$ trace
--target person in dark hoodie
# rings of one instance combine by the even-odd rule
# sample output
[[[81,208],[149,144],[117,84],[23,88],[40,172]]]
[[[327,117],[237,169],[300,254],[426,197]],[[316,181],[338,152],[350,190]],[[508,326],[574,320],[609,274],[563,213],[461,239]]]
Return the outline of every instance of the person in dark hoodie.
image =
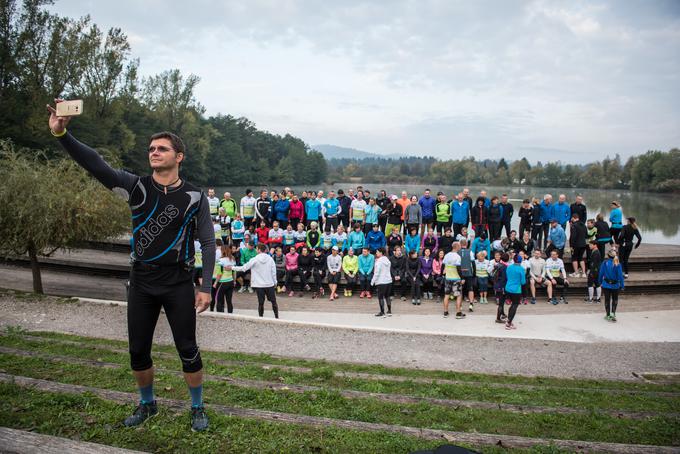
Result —
[[[401,300],[405,301],[406,292],[408,287],[406,281],[406,257],[403,255],[401,246],[395,246],[391,256],[389,258],[391,265],[391,272],[393,280],[393,290],[398,285],[400,288]]]
[[[531,235],[532,229],[533,208],[529,199],[524,199],[520,208],[518,215],[520,219],[519,229],[519,237],[522,238],[525,231],[529,231]]]
[[[475,232],[475,236],[478,237],[483,233],[487,233],[488,223],[488,209],[485,204],[486,201],[485,198],[480,196],[476,200],[475,205],[471,210],[471,223],[473,228]]]
[[[629,269],[629,259],[633,249],[637,249],[640,245],[642,240],[636,221],[636,217],[628,217],[627,219],[628,223],[623,227],[618,237],[618,243],[620,246],[620,255],[624,278],[627,278]],[[634,238],[638,238],[634,246],[633,242]]]
[[[511,220],[514,213],[514,206],[508,200],[508,195],[503,193],[501,197],[502,217],[502,226],[505,230],[506,236],[510,236],[511,228]]]
[[[303,291],[311,291],[311,286],[310,288],[309,282],[312,277],[313,267],[313,261],[314,257],[310,252],[309,248],[305,246],[301,247],[301,252],[298,258],[298,272],[301,284],[302,290],[299,296],[303,296]]]
[[[580,219],[578,213],[573,213],[571,217],[570,230],[570,237],[569,241],[572,252],[571,251],[573,271],[570,277],[586,277],[586,265],[583,257],[586,251],[586,245],[587,229],[584,223]],[[579,275],[579,267],[581,271]]]
[[[324,295],[323,279],[325,278],[326,274],[327,266],[326,257],[323,252],[320,248],[314,250],[312,265],[312,271],[314,282],[316,286],[316,291],[313,295],[313,299]]]
[[[418,278],[420,271],[421,264],[417,252],[414,250],[409,253],[409,257],[406,261],[406,266],[405,277],[411,289],[412,305],[420,305],[420,298],[421,300],[420,290],[421,290]]]
[[[340,205],[340,214],[338,215],[339,223],[343,225],[346,229],[350,228],[350,222],[349,217],[350,209],[352,198],[346,196],[343,189],[339,189],[337,192],[338,196],[337,199]]]
[[[488,221],[490,234],[489,237],[491,241],[499,240],[501,236],[502,225],[503,219],[503,207],[500,205],[498,197],[494,196],[491,200],[491,203],[488,209]]]

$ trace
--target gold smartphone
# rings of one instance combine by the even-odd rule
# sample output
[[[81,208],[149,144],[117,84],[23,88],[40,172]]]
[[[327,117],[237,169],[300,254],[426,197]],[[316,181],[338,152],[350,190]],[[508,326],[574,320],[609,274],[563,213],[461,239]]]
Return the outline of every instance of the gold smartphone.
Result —
[[[56,116],[72,116],[81,115],[83,110],[83,100],[69,100],[67,101],[63,101],[56,104]]]

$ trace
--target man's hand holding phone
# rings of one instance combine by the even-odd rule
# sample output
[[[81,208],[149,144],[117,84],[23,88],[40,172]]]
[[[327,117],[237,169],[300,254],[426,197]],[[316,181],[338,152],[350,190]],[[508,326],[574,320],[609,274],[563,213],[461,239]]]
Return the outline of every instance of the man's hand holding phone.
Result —
[[[62,99],[55,99],[55,108],[47,104],[47,108],[50,113],[50,117],[48,121],[50,129],[54,135],[59,135],[63,134],[72,116],[78,115],[82,114],[83,104],[82,100],[76,100],[66,101]]]

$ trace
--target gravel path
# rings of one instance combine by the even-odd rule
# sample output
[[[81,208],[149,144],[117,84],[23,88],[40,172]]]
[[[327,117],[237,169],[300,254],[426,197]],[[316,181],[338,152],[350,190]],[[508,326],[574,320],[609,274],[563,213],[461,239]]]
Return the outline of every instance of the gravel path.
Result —
[[[651,371],[669,371],[680,372],[680,343],[597,343],[591,344],[521,339],[505,339],[393,333],[324,327],[295,325],[269,320],[226,319],[221,317],[201,316],[198,323],[199,342],[202,348],[209,350],[264,353],[294,357],[322,359],[337,361],[380,364],[391,366],[504,374],[542,375],[546,376],[635,380],[632,372]],[[126,339],[126,307],[81,303],[63,303],[49,297],[39,301],[18,300],[3,295],[0,299],[0,327],[21,326],[29,330],[54,331],[113,339]],[[156,332],[156,342],[172,344],[172,337],[165,318],[162,314]]]

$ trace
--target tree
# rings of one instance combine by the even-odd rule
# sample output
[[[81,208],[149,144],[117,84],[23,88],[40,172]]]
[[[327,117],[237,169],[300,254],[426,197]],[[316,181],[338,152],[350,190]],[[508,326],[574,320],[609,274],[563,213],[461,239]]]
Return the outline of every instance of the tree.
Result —
[[[0,195],[0,234],[4,240],[0,244],[0,255],[28,255],[31,264],[34,292],[43,293],[38,256],[48,256],[58,250],[77,246],[80,242],[90,240],[102,240],[123,234],[129,227],[129,212],[124,202],[113,195],[70,159],[46,160],[43,153],[18,153],[10,141],[0,141]]]

